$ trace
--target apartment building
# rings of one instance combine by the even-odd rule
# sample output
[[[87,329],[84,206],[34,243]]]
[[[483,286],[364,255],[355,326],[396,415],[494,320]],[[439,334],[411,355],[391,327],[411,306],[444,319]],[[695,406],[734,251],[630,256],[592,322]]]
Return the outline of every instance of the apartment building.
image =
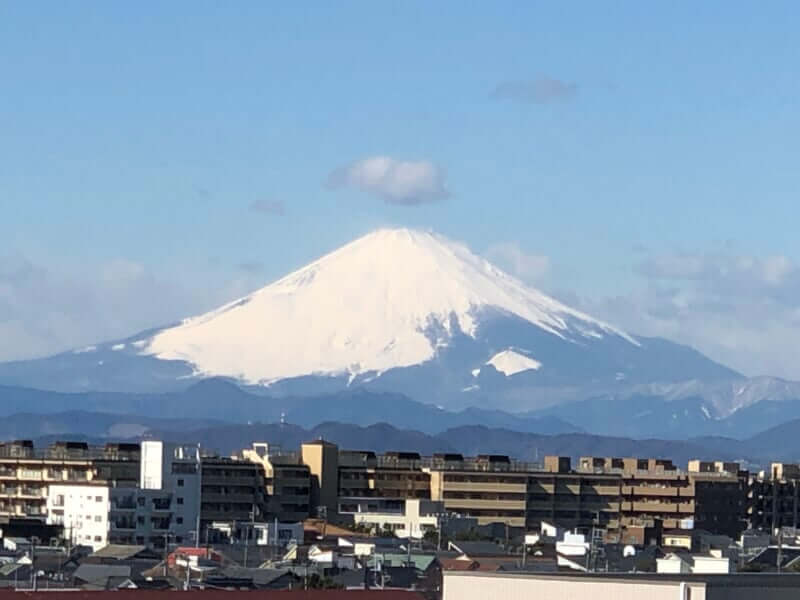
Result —
[[[800,465],[785,463],[772,463],[769,470],[758,474],[750,478],[747,491],[746,508],[746,520],[750,528],[771,531],[784,527],[800,528]]]
[[[264,442],[252,443],[252,447],[241,452],[242,458],[261,465],[263,469],[264,482],[266,497],[266,511],[265,518],[269,520],[276,519],[281,522],[295,522],[304,520],[311,515],[311,504],[312,484],[310,468],[302,462],[302,454],[295,452],[283,452],[280,447],[272,446]]]
[[[695,527],[738,537],[744,526],[742,517],[746,490],[746,474],[740,472],[738,463],[690,461],[688,471],[682,471],[669,460],[649,458],[580,457],[578,471],[582,473],[617,475],[621,480],[620,528],[637,527],[649,527],[659,521],[665,530]]]
[[[617,478],[602,475],[574,473],[570,467],[570,459],[563,457],[546,457],[544,468],[540,465],[513,461],[506,456],[481,456],[470,458],[450,454],[433,456],[430,465],[432,500],[443,501],[446,511],[476,518],[480,525],[501,522],[513,527],[538,528],[542,521],[550,521],[569,528],[599,526],[615,530],[618,526],[620,503],[620,484]]]
[[[108,444],[103,447],[91,447],[81,442],[57,442],[46,449],[38,449],[29,441],[17,441],[0,444],[0,516],[19,517],[47,518],[48,491],[51,484],[77,484],[81,485],[103,483],[127,485],[134,483],[138,475],[139,447],[134,444]]]
[[[63,527],[63,535],[71,546],[77,545],[90,546],[94,552],[109,544],[109,533],[110,495],[111,487],[104,483],[88,484],[49,484],[46,508],[46,521],[48,525],[57,525]]]
[[[368,451],[341,451],[339,455],[338,500],[340,514],[352,512],[354,506],[360,503],[372,511],[378,511],[388,508],[401,508],[406,499],[431,499],[430,475],[423,470],[423,462],[421,456],[414,452],[388,452],[380,456]]]
[[[335,512],[328,510],[328,514],[363,520],[359,515],[402,515],[409,500],[429,500],[440,503],[446,513],[475,519],[480,525],[501,522],[513,527],[536,527],[544,520],[555,520],[569,527],[586,526],[617,527],[620,504],[620,483],[618,477],[571,472],[569,458],[548,457],[544,470],[540,465],[513,461],[506,456],[488,455],[466,458],[459,454],[438,454],[428,458],[409,452],[389,452],[380,456],[368,451],[339,451],[335,445],[320,440],[302,446],[302,458],[309,466],[316,491],[312,494],[326,509],[335,498]]]
[[[214,523],[262,521],[267,515],[267,499],[263,468],[261,464],[247,460],[236,458],[213,456],[203,456],[201,460],[202,469],[201,512],[201,530]]]

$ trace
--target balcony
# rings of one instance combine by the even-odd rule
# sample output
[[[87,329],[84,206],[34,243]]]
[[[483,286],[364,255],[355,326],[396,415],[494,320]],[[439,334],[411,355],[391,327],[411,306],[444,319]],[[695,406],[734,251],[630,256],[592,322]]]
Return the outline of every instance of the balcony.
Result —
[[[170,511],[171,503],[171,499],[152,499],[152,511]]]
[[[525,493],[528,491],[525,482],[523,481],[519,483],[486,483],[464,482],[445,482],[443,488],[446,491],[484,492],[507,493]]]
[[[171,523],[170,519],[161,519],[159,520],[151,520],[151,528],[155,531],[169,531]]]
[[[671,487],[649,486],[625,486],[623,489],[623,495],[627,496],[646,497],[666,497],[673,498],[681,496],[681,490],[687,488]]]
[[[471,499],[444,499],[445,505],[449,510],[468,509],[499,510],[514,510],[525,511],[527,505],[523,499],[518,501],[512,500]]]
[[[687,512],[693,512],[694,503],[680,504],[673,502],[643,501],[635,501],[633,502],[623,502],[622,511],[646,512],[654,514],[678,514],[680,506],[691,506],[691,510]]]
[[[134,498],[124,498],[120,499],[112,500],[112,510],[127,511],[136,509],[136,503]]]
[[[19,497],[30,498],[42,498],[45,496],[44,492],[44,488],[23,487],[19,489]]]

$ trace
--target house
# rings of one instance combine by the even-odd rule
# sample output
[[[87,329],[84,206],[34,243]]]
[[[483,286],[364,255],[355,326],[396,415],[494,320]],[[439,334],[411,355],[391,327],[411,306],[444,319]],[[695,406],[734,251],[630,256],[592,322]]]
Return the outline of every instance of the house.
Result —
[[[73,581],[75,586],[88,590],[105,590],[110,589],[110,581],[114,578],[123,578],[127,579],[131,577],[131,566],[123,565],[89,564],[84,563],[80,565],[73,575]]]
[[[772,545],[763,549],[747,561],[746,566],[746,570],[753,571],[776,571],[780,568],[781,572],[785,570],[795,561],[800,557],[800,547],[796,546],[783,546],[779,549],[777,545]]]
[[[250,580],[254,589],[287,589],[298,580],[289,569],[247,568],[232,566],[227,566],[218,570],[213,573],[213,577],[224,577],[233,579]]]
[[[448,545],[448,549],[453,550],[464,556],[474,559],[492,557],[506,557],[510,554],[501,546],[493,542],[485,541],[450,541]]]
[[[88,556],[86,559],[99,564],[111,564],[117,561],[124,561],[136,559],[161,560],[162,555],[146,546],[140,545],[108,544]]]

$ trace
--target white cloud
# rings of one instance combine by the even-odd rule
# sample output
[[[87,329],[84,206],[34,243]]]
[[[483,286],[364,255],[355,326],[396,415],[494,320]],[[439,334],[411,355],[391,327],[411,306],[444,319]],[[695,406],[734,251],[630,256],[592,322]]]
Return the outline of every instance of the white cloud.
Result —
[[[35,264],[23,257],[0,257],[0,361],[13,360],[42,356],[95,343],[128,336],[152,327],[170,324],[180,319],[212,308],[255,289],[262,283],[257,272],[235,272],[227,279],[210,282],[204,277],[198,277],[194,283],[188,284],[158,277],[142,264],[128,260],[111,260],[92,269],[83,268],[53,269]]]
[[[335,189],[348,187],[358,189],[384,200],[386,203],[411,206],[438,201],[448,197],[444,172],[432,162],[399,160],[386,156],[376,156],[359,160],[334,170],[327,179],[328,187]]]
[[[523,250],[518,242],[502,242],[491,245],[485,253],[487,259],[511,274],[529,283],[536,283],[546,276],[550,272],[551,262],[549,256],[528,253]]]
[[[636,267],[636,272],[643,277],[643,284],[633,292],[597,301],[582,301],[582,308],[637,334],[662,337],[690,345],[713,358],[748,375],[767,374],[800,380],[800,367],[796,359],[797,341],[800,337],[800,265],[785,256],[760,257],[751,255],[685,253],[650,257]]]

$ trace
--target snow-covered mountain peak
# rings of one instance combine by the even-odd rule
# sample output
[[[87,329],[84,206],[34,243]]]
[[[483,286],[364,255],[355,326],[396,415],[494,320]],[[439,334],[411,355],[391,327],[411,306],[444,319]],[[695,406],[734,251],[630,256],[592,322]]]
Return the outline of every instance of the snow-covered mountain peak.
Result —
[[[518,317],[549,333],[572,342],[617,335],[633,345],[638,343],[625,333],[573,309],[529,287],[472,253],[467,247],[431,232],[406,229],[380,229],[353,241],[277,281],[237,301],[163,331],[152,337],[144,353],[164,359],[188,361],[199,374],[232,376],[254,384],[311,374],[361,374],[420,364],[428,360],[459,331],[471,337],[478,335],[484,310],[490,309]]]

